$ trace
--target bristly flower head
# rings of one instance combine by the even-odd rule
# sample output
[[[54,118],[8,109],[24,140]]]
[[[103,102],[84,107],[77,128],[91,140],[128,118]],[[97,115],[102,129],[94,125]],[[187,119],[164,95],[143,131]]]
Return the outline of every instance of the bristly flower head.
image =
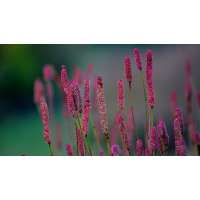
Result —
[[[153,151],[154,153],[157,149],[157,143],[156,132],[156,128],[154,127],[152,127],[150,133],[150,150],[153,155]]]
[[[126,56],[124,60],[124,68],[125,76],[128,82],[130,90],[132,87],[132,72],[131,65],[131,61],[129,56]]]
[[[169,142],[169,138],[165,122],[163,120],[159,120],[157,127],[158,139],[158,148],[160,152],[161,155],[166,155],[168,150]]]
[[[142,71],[142,65],[140,57],[140,53],[138,48],[134,48],[133,52],[134,56],[135,63],[139,71]]]
[[[142,140],[138,138],[136,141],[136,155],[138,156],[142,156],[144,153],[144,148],[143,141]]]
[[[118,91],[117,96],[118,94],[117,99],[119,110],[120,111],[124,110],[125,103],[124,94],[124,85],[123,80],[119,80],[117,83],[117,85]]]
[[[43,96],[42,98],[41,96],[39,105],[40,111],[40,113],[43,125],[43,136],[46,143],[50,145],[51,143],[50,136],[49,121],[49,113],[47,104]]]
[[[124,151],[125,153],[130,155],[130,147],[128,137],[127,130],[124,120],[123,116],[119,113],[117,113],[116,118],[116,123],[117,123],[121,138],[123,146]]]
[[[66,151],[68,156],[73,156],[73,149],[71,144],[67,144],[66,147]]]
[[[182,114],[180,111],[180,109],[176,109],[176,113],[174,118],[174,130],[175,140],[175,144],[176,154],[182,156],[186,155],[185,142],[184,143],[183,132],[183,126],[182,128],[183,124],[182,117],[181,118]]]
[[[153,108],[155,104],[154,90],[153,88],[152,73],[152,59],[153,61],[152,55],[152,51],[150,50],[148,50],[146,54],[147,63],[146,68],[146,74],[147,90],[147,98],[148,104],[150,108]]]
[[[87,135],[88,131],[89,118],[90,110],[90,80],[84,80],[84,105],[82,119],[82,126],[83,126],[82,128],[84,135]]]
[[[51,65],[47,64],[46,64],[43,69],[43,76],[45,81],[49,81],[53,79],[55,72],[54,74],[54,70]]]
[[[103,81],[101,76],[98,76],[96,82],[97,86],[96,90],[97,89],[96,93],[97,97],[96,95],[97,101],[97,105],[99,114],[101,129],[102,129],[105,136],[108,141],[109,139],[108,128],[108,124],[107,109],[105,100],[104,89]]]
[[[34,85],[34,102],[35,104],[39,104],[40,100],[41,97],[44,96],[44,87],[41,81],[42,80],[36,79]]]

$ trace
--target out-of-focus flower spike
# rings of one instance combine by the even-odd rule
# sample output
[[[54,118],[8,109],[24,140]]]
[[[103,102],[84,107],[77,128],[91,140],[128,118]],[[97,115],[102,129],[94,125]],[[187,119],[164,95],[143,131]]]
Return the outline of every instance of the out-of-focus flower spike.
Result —
[[[142,65],[140,57],[140,53],[138,48],[134,48],[133,52],[135,63],[139,71],[142,71]]]
[[[154,127],[152,127],[150,131],[150,151],[152,156],[156,151],[157,149],[157,143],[156,128]]]
[[[82,119],[82,126],[83,134],[86,136],[88,132],[89,119],[90,111],[90,80],[85,80],[84,83],[84,105]]]
[[[131,61],[129,56],[125,56],[124,61],[124,69],[125,77],[127,80],[129,85],[129,89],[133,88],[132,87],[132,80],[133,82],[132,78],[133,80],[132,74]]]
[[[166,126],[165,122],[163,120],[159,120],[157,127],[158,139],[158,149],[161,155],[167,155],[169,146],[169,137]]]
[[[123,80],[119,80],[117,83],[117,89],[118,87],[117,94],[117,100],[119,111],[123,111],[125,106],[124,90],[124,85]]]
[[[67,144],[66,147],[66,151],[68,156],[73,156],[74,155],[72,145],[71,144]]]
[[[48,64],[46,64],[43,69],[43,76],[45,81],[49,81],[53,79],[54,77],[54,70],[52,66]]]
[[[110,137],[108,131],[108,122],[107,109],[105,100],[104,87],[103,80],[101,76],[98,76],[96,82],[97,80],[97,86],[96,90],[97,89],[96,93],[97,97],[96,96],[97,100],[97,104],[99,115],[101,128],[104,134],[106,140],[109,141],[110,139]]]
[[[148,105],[150,108],[154,108],[155,103],[154,90],[153,86],[152,73],[152,64],[153,58],[152,51],[150,50],[148,50],[146,54],[146,75],[147,91],[147,99]]]
[[[40,113],[43,125],[43,136],[46,143],[50,145],[51,144],[50,135],[49,120],[49,113],[47,104],[43,96],[42,98],[41,96],[39,105]]]
[[[44,96],[44,87],[42,81],[40,79],[36,79],[34,83],[34,102],[35,104],[39,104],[40,100],[41,97]]]

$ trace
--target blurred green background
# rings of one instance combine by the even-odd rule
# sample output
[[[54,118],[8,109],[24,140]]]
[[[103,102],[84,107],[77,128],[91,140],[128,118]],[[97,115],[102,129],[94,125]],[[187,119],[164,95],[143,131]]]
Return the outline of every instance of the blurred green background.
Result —
[[[183,70],[185,59],[190,58],[192,62],[194,79],[197,89],[200,88],[199,77],[200,49],[199,45],[107,45],[89,45],[85,44],[81,45],[38,45],[21,45],[0,45],[0,155],[19,155],[23,154],[32,155],[49,155],[48,148],[45,144],[42,137],[42,128],[39,116],[36,108],[33,102],[33,84],[35,79],[39,77],[42,78],[42,69],[45,64],[53,64],[59,74],[62,63],[66,65],[70,76],[73,72],[73,69],[75,65],[82,69],[86,68],[88,64],[94,64],[95,73],[103,75],[105,79],[106,91],[108,106],[110,105],[111,115],[112,116],[112,103],[116,96],[116,80],[123,76],[123,57],[127,54],[132,55],[132,49],[137,46],[143,54],[148,48],[152,48],[154,52],[155,64],[155,72],[154,77],[155,81],[156,95],[160,97],[157,101],[157,108],[156,112],[169,119],[169,94],[174,89],[178,91],[180,105],[184,106],[184,94],[183,87],[184,75]],[[142,93],[136,84],[135,98],[136,110],[136,119],[140,125],[144,117],[141,103]],[[133,63],[134,78],[137,82],[137,72]],[[63,123],[62,115],[58,114],[56,120]],[[64,144],[68,143],[66,136]],[[59,114],[59,107],[56,107]],[[195,114],[197,119],[199,114]],[[65,124],[62,128],[64,130]]]

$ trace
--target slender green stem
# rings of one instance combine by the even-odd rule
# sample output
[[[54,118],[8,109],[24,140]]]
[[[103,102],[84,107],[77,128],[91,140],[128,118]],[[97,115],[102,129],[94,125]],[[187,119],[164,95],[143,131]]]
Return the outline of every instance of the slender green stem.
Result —
[[[50,156],[54,156],[53,149],[51,144],[52,143],[48,144],[50,153]]]

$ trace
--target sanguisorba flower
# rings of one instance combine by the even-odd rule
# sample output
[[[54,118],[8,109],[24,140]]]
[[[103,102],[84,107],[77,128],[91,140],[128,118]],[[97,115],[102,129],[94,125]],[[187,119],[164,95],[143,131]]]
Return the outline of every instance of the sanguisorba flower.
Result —
[[[127,130],[124,120],[123,116],[119,113],[117,113],[116,118],[116,123],[117,123],[121,138],[123,146],[123,147],[125,154],[131,155],[130,154],[130,147],[128,137]]]
[[[139,71],[142,71],[142,65],[140,55],[139,49],[138,48],[134,48],[133,51],[133,52],[135,63]]]
[[[74,80],[72,80],[70,84],[69,82],[67,89],[64,90],[64,91],[67,96],[67,106],[68,110],[72,115],[77,117],[79,113],[82,113],[82,101],[80,93],[80,91],[78,83]]]
[[[153,58],[152,51],[150,50],[148,50],[146,54],[146,77],[147,93],[147,100],[149,108],[154,108],[155,103],[154,90],[153,86],[152,73],[152,62]]]
[[[156,152],[157,148],[157,143],[156,128],[154,127],[152,127],[150,131],[150,141],[149,142],[151,155],[152,155]]]
[[[71,144],[67,144],[66,147],[66,151],[68,156],[73,156],[74,152],[73,154],[73,149]]]
[[[46,64],[43,69],[43,76],[45,81],[49,81],[53,79],[54,75],[55,71],[54,73],[54,70],[51,65],[47,64]]]
[[[41,119],[43,124],[43,136],[46,143],[50,145],[51,144],[50,135],[49,120],[49,114],[48,107],[46,101],[44,97],[41,97],[40,100],[39,106]]]
[[[137,156],[141,156],[144,155],[144,147],[142,139],[138,138],[136,141],[136,154]]]
[[[103,80],[101,76],[98,76],[96,82],[97,86],[96,90],[97,88],[96,94],[98,111],[99,115],[101,128],[107,141],[111,138],[110,137],[108,131],[108,122],[107,109],[105,100],[104,87]]]
[[[174,119],[174,129],[175,141],[175,145],[176,155],[182,156],[186,155],[185,140],[184,142],[183,134],[183,130],[182,123],[183,125],[182,117],[180,117],[180,109],[176,109],[177,114],[176,112]]]
[[[158,139],[158,149],[161,155],[166,155],[168,152],[169,142],[169,138],[165,122],[163,120],[159,120],[157,127]]]
[[[40,101],[40,99],[43,95],[44,97],[44,87],[42,81],[40,79],[36,79],[34,83],[34,103],[38,105]]]
[[[117,90],[118,88],[117,93],[117,100],[119,111],[123,111],[124,109],[125,104],[124,93],[124,85],[123,80],[118,80],[117,85]]]
[[[90,113],[90,80],[84,80],[84,105],[82,119],[82,130],[84,135],[86,136],[88,132],[89,117]]]
[[[132,87],[132,78],[133,80],[132,74],[131,61],[129,56],[127,56],[129,55],[125,56],[124,61],[124,71],[125,77],[128,82],[130,90]]]

